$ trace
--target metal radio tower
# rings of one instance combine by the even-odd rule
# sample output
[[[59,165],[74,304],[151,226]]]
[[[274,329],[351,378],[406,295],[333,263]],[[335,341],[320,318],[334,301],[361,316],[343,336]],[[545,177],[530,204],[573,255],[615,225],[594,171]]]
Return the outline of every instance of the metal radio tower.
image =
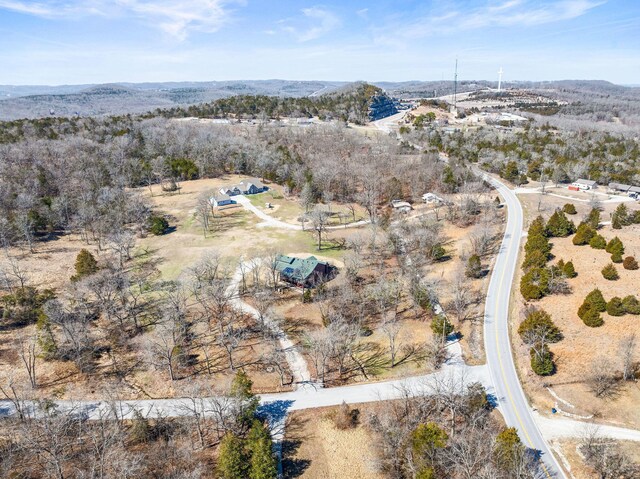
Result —
[[[457,100],[457,73],[458,59],[456,58],[455,64],[454,83],[454,99],[453,97],[454,103],[454,110],[456,110]]]

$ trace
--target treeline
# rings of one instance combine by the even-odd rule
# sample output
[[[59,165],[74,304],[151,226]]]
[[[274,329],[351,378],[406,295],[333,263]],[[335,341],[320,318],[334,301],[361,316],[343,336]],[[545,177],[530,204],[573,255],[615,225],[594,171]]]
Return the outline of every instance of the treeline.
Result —
[[[556,184],[574,181],[579,178],[590,178],[603,185],[613,182],[640,184],[640,145],[634,135],[589,130],[575,131],[542,124],[525,126],[522,130],[499,130],[488,128],[445,134],[437,129],[414,130],[405,138],[413,142],[428,145],[446,153],[451,157],[477,163],[485,170],[499,174],[509,181],[522,184],[528,180],[552,182]]]
[[[282,128],[272,125],[257,127],[246,125],[212,125],[156,118],[144,120],[125,117],[102,119],[40,120],[32,122],[13,122],[7,134],[18,141],[0,145],[0,230],[3,244],[25,243],[32,246],[34,240],[56,233],[73,231],[100,245],[110,237],[128,231],[143,235],[148,226],[149,206],[129,188],[162,184],[165,189],[177,190],[181,181],[199,178],[209,178],[231,173],[253,175],[285,185],[289,193],[296,194],[305,189],[313,201],[343,201],[362,204],[373,216],[386,201],[406,197],[419,197],[427,191],[456,192],[470,177],[467,169],[455,165],[445,168],[435,154],[417,155],[411,148],[399,146],[392,138],[377,138],[373,140],[336,124],[308,128]]]
[[[365,124],[369,119],[369,108],[374,97],[382,94],[382,90],[372,85],[361,83],[338,92],[312,97],[287,97],[243,95],[216,100],[210,103],[165,109],[156,110],[155,114],[166,118],[185,117],[230,118],[256,119],[257,118],[318,117],[322,120],[333,119],[352,122],[358,124]]]

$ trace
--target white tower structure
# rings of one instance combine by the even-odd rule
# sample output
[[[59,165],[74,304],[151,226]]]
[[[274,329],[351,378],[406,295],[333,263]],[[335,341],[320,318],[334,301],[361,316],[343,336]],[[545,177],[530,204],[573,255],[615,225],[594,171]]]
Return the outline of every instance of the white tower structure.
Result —
[[[502,67],[500,67],[500,70],[498,72],[499,78],[498,83],[498,87],[497,89],[499,93],[501,90],[501,83],[503,71]]]

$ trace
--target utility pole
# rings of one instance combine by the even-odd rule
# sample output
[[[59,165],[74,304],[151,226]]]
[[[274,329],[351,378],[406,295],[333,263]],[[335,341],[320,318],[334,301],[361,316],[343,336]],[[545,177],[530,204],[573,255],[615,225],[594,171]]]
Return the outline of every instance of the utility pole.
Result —
[[[499,77],[498,84],[498,92],[502,91],[501,90],[501,83],[503,71],[502,67],[500,67],[500,70],[498,72]]]
[[[453,97],[454,103],[454,112],[457,112],[457,73],[458,59],[456,58],[455,64],[454,83],[454,99]]]

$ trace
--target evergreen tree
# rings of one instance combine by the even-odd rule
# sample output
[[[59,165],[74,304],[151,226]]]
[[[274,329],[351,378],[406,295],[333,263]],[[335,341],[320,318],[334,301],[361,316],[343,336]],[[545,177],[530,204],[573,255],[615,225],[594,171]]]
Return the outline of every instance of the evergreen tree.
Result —
[[[525,251],[528,255],[534,251],[538,251],[544,254],[547,258],[552,248],[550,243],[546,236],[539,234],[535,234],[531,236],[528,236],[527,241],[525,245]]]
[[[525,254],[522,266],[523,270],[526,271],[532,268],[544,268],[548,260],[548,255],[543,252],[539,250],[533,250]]]
[[[590,239],[589,244],[592,248],[597,249],[605,249],[607,244],[605,239],[602,235],[598,234],[596,234]]]
[[[613,213],[612,216],[612,226],[616,229],[620,229],[624,226],[630,225],[633,219],[630,216],[629,211],[625,203],[620,203]],[[616,227],[615,225],[619,225]]]
[[[580,223],[572,240],[574,245],[584,245],[589,244],[590,240],[594,237],[596,233],[594,229],[588,224],[583,222],[584,223]]]
[[[476,253],[475,255],[470,256],[467,262],[466,276],[472,278],[479,278],[482,274],[482,266],[480,257]]]
[[[149,224],[148,228],[150,233],[157,236],[165,234],[169,228],[169,224],[167,220],[162,216],[154,215],[149,218]]]
[[[573,278],[577,276],[577,272],[576,272],[572,261],[569,261],[564,265],[562,270],[563,274],[566,278]]]
[[[625,314],[625,310],[622,299],[618,297],[613,297],[607,304],[606,312],[612,316],[621,316]]]
[[[581,318],[583,320],[584,324],[590,327],[598,327],[603,326],[604,322],[599,312],[593,307],[588,307],[584,313]]]
[[[273,451],[273,444],[268,430],[261,421],[254,420],[251,428],[248,434],[246,443],[248,452],[250,456],[249,475],[249,479],[273,479],[277,478],[277,461]]]
[[[153,430],[148,419],[142,415],[140,411],[134,408],[133,414],[133,418],[129,432],[130,440],[135,444],[145,443],[152,440]]]
[[[562,340],[562,333],[553,321],[549,313],[542,309],[532,308],[526,311],[525,319],[520,325],[518,329],[518,333],[522,339],[527,344],[533,344],[539,341],[543,338],[545,342],[553,343]]]
[[[597,230],[599,226],[600,220],[600,213],[599,209],[595,208],[593,208],[590,212],[588,216],[586,221],[589,226],[594,230]]]
[[[632,295],[628,295],[622,299],[622,302],[625,312],[629,314],[636,315],[640,314],[640,301],[636,297]]]
[[[71,280],[75,282],[85,277],[93,274],[98,271],[98,265],[96,260],[92,253],[85,249],[82,249],[79,253],[76,258],[75,264],[75,268],[76,274],[71,277]]]
[[[546,225],[543,217],[540,215],[534,219],[530,225],[528,229],[528,236],[533,236],[537,234],[544,236],[546,234],[545,227]]]
[[[621,255],[624,254],[624,246],[621,240],[616,236],[608,242],[606,246],[605,251],[611,254],[618,253]]]
[[[433,467],[435,463],[435,457],[438,450],[447,447],[448,434],[434,422],[420,423],[413,431],[411,435],[411,443],[412,451],[420,470],[429,470],[433,471]]]
[[[562,211],[567,214],[572,215],[578,214],[574,204],[570,203],[568,203],[564,205]]]
[[[537,375],[543,376],[552,375],[555,371],[555,366],[553,360],[553,355],[546,344],[534,348],[533,346],[530,350],[531,365],[532,369]]]
[[[516,183],[519,179],[520,175],[516,161],[508,161],[505,165],[501,172],[501,177],[508,181],[512,183]]]
[[[611,281],[615,281],[615,280],[619,279],[619,275],[614,265],[612,264],[608,264],[603,268],[601,272],[604,278]]]
[[[439,314],[432,319],[431,328],[434,334],[441,337],[446,337],[452,333],[454,329],[452,325],[445,315]]]
[[[495,463],[497,467],[509,474],[516,466],[520,462],[521,456],[525,453],[525,449],[519,437],[516,429],[512,427],[510,428],[504,428],[496,437],[493,454]]]
[[[243,442],[239,437],[229,431],[223,438],[219,446],[218,465],[218,471],[223,479],[246,479],[248,471],[248,459],[243,446]]]
[[[521,279],[520,288],[521,293],[525,300],[532,300],[541,298],[549,293],[549,271],[545,268],[532,268],[523,275]]]
[[[568,219],[565,214],[559,209],[556,210],[549,219],[545,229],[547,236],[556,237],[564,237],[568,236],[576,231],[575,224]]]
[[[596,288],[589,293],[586,297],[583,304],[587,303],[593,306],[597,312],[605,312],[607,303],[605,300],[601,291]]]

